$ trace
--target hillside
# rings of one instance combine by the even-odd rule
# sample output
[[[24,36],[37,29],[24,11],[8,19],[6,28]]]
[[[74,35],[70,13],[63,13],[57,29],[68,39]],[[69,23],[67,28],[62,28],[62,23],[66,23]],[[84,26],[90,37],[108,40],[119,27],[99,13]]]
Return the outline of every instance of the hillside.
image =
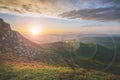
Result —
[[[9,24],[0,19],[0,59],[1,63],[10,67],[21,69],[47,69],[47,72],[49,69],[56,72],[57,70],[60,74],[58,75],[61,77],[70,77],[71,75],[75,77],[76,76],[72,74],[78,74],[76,75],[82,74],[84,77],[84,74],[88,75],[87,73],[90,69],[91,73],[93,69],[93,73],[90,75],[94,75],[94,73],[103,74],[104,74],[105,77],[107,74],[108,73],[112,75],[113,74],[115,74],[120,75],[120,64],[119,60],[120,55],[119,51],[120,45],[119,41],[120,39],[119,37],[113,37],[115,42],[114,46],[109,37],[94,37],[94,40],[92,41],[91,42],[90,37],[81,38],[77,40],[77,43],[75,40],[65,41],[56,42],[52,43],[42,44],[37,44],[25,38],[18,32],[12,30]],[[69,72],[64,72],[64,68],[68,71]],[[80,70],[80,71],[76,72],[76,69]],[[82,68],[83,72],[81,72],[81,68]],[[101,72],[97,72],[97,70],[99,71],[103,71]],[[16,72],[13,74],[17,75]],[[61,73],[61,69],[62,71],[64,73]],[[100,75],[100,80],[102,79]],[[5,70],[3,68],[1,68],[1,69]],[[107,73],[103,73],[103,72],[107,72]]]
[[[102,37],[86,37],[80,38],[80,42],[73,41],[69,43],[63,42],[59,42],[43,44],[37,44],[25,38],[18,32],[11,30],[11,28],[9,24],[5,22],[1,19],[0,20],[0,51],[1,53],[5,53],[7,52],[11,53],[11,55],[18,57],[13,59],[19,60],[19,58],[21,62],[23,60],[30,61],[34,61],[43,62],[47,64],[54,65],[68,65],[69,67],[69,63],[72,64],[80,66],[78,65],[80,64],[76,64],[75,59],[77,59],[77,58],[81,60],[82,59],[84,60],[89,59],[94,61],[95,60],[103,62],[106,62],[111,63],[115,56],[115,63],[119,64],[118,58],[119,56],[119,37],[113,37],[114,41],[114,45],[113,43],[109,37],[108,38]],[[114,46],[116,46],[116,49],[115,48],[114,50]],[[115,49],[116,50],[116,54],[115,51]],[[92,40],[93,39],[95,40]]]

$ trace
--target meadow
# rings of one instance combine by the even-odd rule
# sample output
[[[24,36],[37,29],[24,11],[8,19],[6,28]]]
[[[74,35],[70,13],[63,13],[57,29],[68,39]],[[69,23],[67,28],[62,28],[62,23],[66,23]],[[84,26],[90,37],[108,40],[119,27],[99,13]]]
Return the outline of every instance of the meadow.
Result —
[[[24,63],[24,64],[25,65],[21,64],[21,67],[19,63],[18,62],[19,66],[15,65],[14,64],[10,66],[11,65],[4,65],[4,64],[2,65],[1,63],[0,68],[0,80],[120,80],[120,76],[116,74],[108,73],[107,73],[100,71],[92,69],[78,68],[72,69],[69,67],[61,67],[49,66],[42,64],[41,66],[41,64],[34,67],[32,66],[36,64],[30,63],[32,64],[28,63]]]

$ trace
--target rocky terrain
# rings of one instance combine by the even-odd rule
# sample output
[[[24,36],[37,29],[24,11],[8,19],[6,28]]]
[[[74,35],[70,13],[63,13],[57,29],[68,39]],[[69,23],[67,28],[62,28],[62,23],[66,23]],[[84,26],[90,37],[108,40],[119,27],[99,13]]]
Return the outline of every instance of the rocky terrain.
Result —
[[[35,53],[36,50],[34,49],[37,45],[32,42],[28,40],[23,37],[22,36],[22,35],[15,31],[11,30],[11,28],[9,24],[5,22],[1,19],[0,20],[0,51],[3,52],[12,52],[17,54],[21,54],[22,56],[22,53],[28,55],[26,54],[30,55],[30,53]]]

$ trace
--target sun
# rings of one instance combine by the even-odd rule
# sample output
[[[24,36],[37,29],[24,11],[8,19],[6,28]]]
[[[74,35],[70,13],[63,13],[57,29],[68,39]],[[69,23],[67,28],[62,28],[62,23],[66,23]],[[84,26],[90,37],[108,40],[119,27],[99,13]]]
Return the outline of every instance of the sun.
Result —
[[[41,33],[42,29],[39,27],[33,27],[30,29],[30,33],[33,35],[39,35]]]

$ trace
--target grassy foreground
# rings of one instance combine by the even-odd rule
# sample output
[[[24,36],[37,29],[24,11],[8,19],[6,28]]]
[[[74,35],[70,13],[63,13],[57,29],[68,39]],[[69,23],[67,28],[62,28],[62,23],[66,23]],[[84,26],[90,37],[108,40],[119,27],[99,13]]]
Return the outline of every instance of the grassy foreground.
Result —
[[[37,66],[39,67],[33,67],[32,68],[33,64],[29,65],[24,63],[24,65],[22,65],[19,67],[15,65],[13,68],[13,66],[9,66],[3,67],[5,66],[0,65],[0,80],[120,80],[120,76],[118,75],[108,73],[100,72],[102,71],[90,70],[82,68],[76,69],[73,70],[67,67],[58,67],[46,66],[46,67],[42,65],[43,67],[44,68]],[[26,66],[28,67],[23,67]]]

